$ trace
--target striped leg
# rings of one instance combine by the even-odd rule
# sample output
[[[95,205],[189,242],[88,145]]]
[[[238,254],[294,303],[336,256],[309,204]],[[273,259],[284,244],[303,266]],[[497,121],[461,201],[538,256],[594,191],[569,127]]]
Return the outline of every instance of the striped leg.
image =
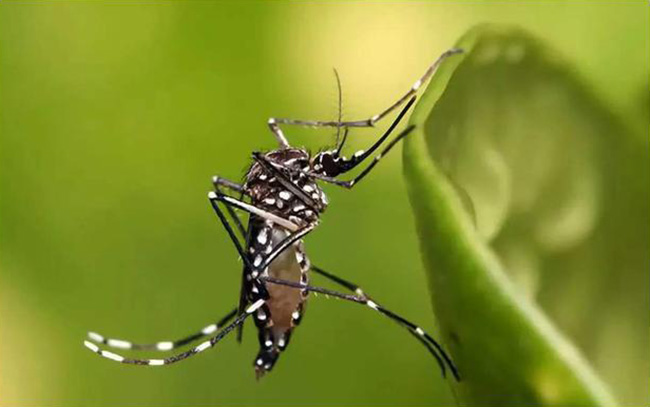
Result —
[[[438,344],[431,338],[427,339],[428,335],[423,336],[418,333],[419,327],[414,328],[402,322],[397,315],[396,318],[392,318],[401,326],[407,328],[412,335],[424,344],[431,353],[437,356],[434,347],[442,354],[446,361],[451,367],[451,371],[455,371],[453,364]],[[334,282],[354,292],[358,295],[372,301],[371,297],[364,292],[361,287],[349,281],[327,272],[320,268],[312,265],[311,270],[317,274],[321,275]]]
[[[443,60],[452,55],[464,52],[460,49],[454,48],[443,53],[426,71],[413,85],[409,90],[390,106],[381,112],[367,119],[351,121],[321,121],[274,118],[269,119],[268,124],[271,130],[282,147],[288,147],[289,145],[279,126],[280,124],[313,127],[336,127],[340,128],[355,127],[373,127],[375,124],[416,94],[419,89],[433,74]]]
[[[290,234],[274,246],[271,252],[265,258],[259,257],[259,262],[261,265],[258,264],[258,257],[254,261],[254,266],[256,266],[258,271],[264,270],[267,267],[283,252],[288,248],[300,240],[309,233],[314,230],[318,223],[312,223]]]
[[[326,182],[330,183],[350,189],[354,186],[370,172],[378,163],[393,147],[413,130],[415,126],[411,125],[405,129],[396,137],[376,156],[373,159],[357,176],[350,180],[344,181],[333,178],[322,176],[318,176],[318,178]]]
[[[242,194],[246,194],[243,186],[239,184],[222,177],[218,176],[213,176],[212,180],[215,190],[220,190],[220,187],[224,187],[236,192],[238,192]]]
[[[84,341],[84,345],[93,352],[108,359],[118,362],[126,364],[157,366],[172,364],[186,359],[214,346],[234,329],[241,324],[253,313],[265,303],[265,300],[259,300],[251,305],[230,324],[220,331],[217,335],[193,348],[185,352],[162,359],[139,359],[127,358],[109,351],[100,349],[96,344],[88,341]]]
[[[435,350],[436,349],[441,353],[447,362],[447,363],[451,365],[451,370],[455,372],[455,370],[451,361],[437,343],[432,339],[427,341],[427,337],[419,334],[418,327],[413,328],[401,322],[398,316],[394,320],[401,326],[407,328],[410,334],[411,334],[423,344],[434,356],[438,356]],[[312,265],[311,270],[317,274],[321,275],[334,282],[354,292],[359,296],[363,297],[369,300],[373,299],[363,291],[361,287],[349,281],[327,272],[320,268]]]
[[[285,228],[291,231],[296,231],[300,228],[295,223],[237,199],[219,192],[209,191],[208,197],[215,211],[227,232],[246,267],[251,270],[255,269],[251,263],[249,256],[242,245],[225,215],[219,206],[219,202],[223,202],[226,206],[230,205],[261,217]]]
[[[220,210],[217,205],[218,201],[232,206],[270,221],[291,231],[295,231],[298,229],[298,225],[286,219],[247,203],[243,201],[221,193],[213,191],[209,191],[208,198],[219,215]],[[231,227],[229,231],[232,231]]]
[[[224,187],[236,192],[240,192],[240,198],[243,198],[244,195],[248,196],[243,186],[234,182],[218,176],[213,176],[213,184],[216,192],[220,194],[222,193],[221,187]],[[226,204],[225,206],[240,233],[241,237],[245,242],[249,241],[250,237],[247,232],[241,219],[231,205]],[[243,312],[248,302],[246,294],[246,270],[249,265],[245,264],[240,287],[239,304],[237,309],[240,313]],[[242,343],[244,325],[242,324],[237,329],[237,342]]]
[[[447,376],[445,364],[449,367],[455,379],[459,382],[460,376],[456,367],[451,359],[446,353],[440,344],[427,333],[419,327],[411,322],[374,302],[365,295],[352,295],[340,293],[335,291],[322,288],[309,286],[299,283],[267,277],[261,277],[260,279],[266,282],[298,288],[307,291],[315,292],[365,305],[407,328],[411,334],[420,339],[430,352],[436,359],[441,369],[443,377]],[[345,286],[354,287],[354,291],[358,293],[359,287],[352,283],[336,277],[336,282],[345,282]],[[328,273],[318,273],[325,276],[334,276]]]
[[[169,351],[183,346],[210,335],[217,331],[231,320],[237,313],[237,309],[233,309],[225,316],[217,322],[204,327],[201,331],[197,332],[180,339],[172,341],[163,341],[147,344],[138,344],[130,341],[105,337],[95,332],[88,332],[88,338],[92,341],[114,348],[138,350]]]
[[[222,192],[221,188],[224,187],[236,192],[240,192],[240,198],[247,194],[243,186],[227,179],[218,176],[214,176],[212,180],[216,192],[221,194]],[[246,233],[245,229],[241,220],[234,210],[231,205],[226,205],[227,210],[234,221],[238,230],[242,236],[242,237],[246,238]]]
[[[357,294],[358,296],[363,297],[370,299],[370,297],[365,294],[361,288],[361,287],[349,281],[332,274],[316,266],[312,265],[310,269],[317,274],[321,275],[330,280],[340,285]]]

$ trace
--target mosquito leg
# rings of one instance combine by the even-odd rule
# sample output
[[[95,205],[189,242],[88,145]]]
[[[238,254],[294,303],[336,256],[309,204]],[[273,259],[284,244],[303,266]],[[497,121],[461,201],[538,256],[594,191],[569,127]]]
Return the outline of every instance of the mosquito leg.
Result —
[[[178,348],[202,338],[210,335],[217,331],[231,320],[237,313],[237,309],[234,309],[217,322],[209,325],[205,327],[200,331],[178,340],[170,341],[163,341],[147,344],[139,344],[129,341],[111,338],[107,338],[94,332],[88,332],[88,338],[92,341],[114,348],[137,350],[169,351]]]
[[[371,162],[368,166],[361,171],[355,178],[345,181],[315,173],[303,171],[281,165],[265,159],[266,166],[269,170],[274,169],[276,173],[281,174],[280,168],[295,172],[301,173],[309,177],[316,178],[323,181],[346,188],[350,189],[366,176],[383,157],[400,141],[414,129],[414,126],[409,126],[391,141],[385,147]],[[380,138],[366,151],[359,151],[351,158],[344,163],[341,173],[345,173],[355,168],[373,153],[387,138],[392,132],[415,101],[415,97],[413,97],[402,110],[398,116]],[[263,157],[258,153],[253,155],[259,160]]]
[[[93,352],[99,355],[117,362],[128,364],[156,366],[166,365],[178,362],[186,359],[214,346],[234,329],[243,323],[247,318],[264,304],[265,300],[260,299],[250,306],[230,324],[217,333],[214,337],[185,352],[162,359],[137,359],[127,358],[109,351],[100,349],[96,344],[88,341],[84,341],[84,345]]]
[[[446,371],[445,364],[449,367],[456,380],[460,379],[457,369],[440,344],[427,333],[419,327],[411,322],[374,302],[365,296],[345,294],[335,291],[323,288],[310,286],[295,282],[267,277],[260,277],[260,280],[275,284],[283,285],[300,289],[306,291],[321,293],[330,296],[365,305],[404,326],[415,336],[423,339],[421,342],[427,345],[427,342],[431,343],[437,352],[433,351],[428,345],[427,347],[436,359],[441,369],[444,378]],[[354,284],[346,282],[353,286]]]
[[[243,186],[226,179],[218,176],[213,176],[213,184],[216,192],[222,193],[221,187],[227,188],[233,191],[239,192],[242,196],[247,194]],[[235,211],[230,205],[226,205],[226,209],[231,217],[234,221],[238,230],[243,238],[246,239],[246,231],[244,227],[243,223],[240,218]]]
[[[289,148],[290,146],[280,127],[279,128],[278,123],[275,118],[270,118],[267,123],[271,131],[280,145],[281,148]]]
[[[290,234],[277,244],[264,260],[259,263],[262,264],[258,266],[258,270],[263,270],[267,267],[283,252],[289,247],[294,244],[300,240],[306,235],[315,229],[318,223],[312,223],[300,229],[295,232]],[[254,267],[256,262],[254,261]]]
[[[341,172],[344,173],[352,170],[372,154],[389,136],[394,130],[414,103],[417,97],[413,96],[384,133],[369,149],[364,152],[363,150],[356,152],[353,157],[345,162],[345,166]]]
[[[208,195],[212,206],[220,220],[224,228],[227,232],[239,255],[245,265],[248,269],[252,269],[249,257],[241,243],[235,233],[227,218],[221,209],[218,204],[220,200],[217,199],[217,197],[228,197],[225,195],[220,194],[211,191]],[[227,201],[223,201],[227,203]]]
[[[213,184],[215,189],[214,198],[221,196],[226,208],[245,242],[248,242],[250,237],[244,227],[243,223],[231,204],[224,201],[226,195],[222,193],[221,186],[236,192],[240,192],[242,199],[246,192],[243,186],[234,182],[218,176],[213,176]],[[212,199],[213,195],[211,193],[209,196],[215,211],[224,225],[244,262],[239,300],[239,304],[237,310],[238,313],[242,313],[248,303],[246,292],[246,277],[251,269],[250,261],[248,256],[242,256],[240,249],[244,249],[239,240],[235,240],[234,233],[231,233],[231,229],[225,217],[221,212],[216,201]],[[237,327],[237,342],[241,343],[243,332],[243,324]]]
[[[311,270],[318,274],[323,276],[328,279],[353,292],[357,295],[361,297],[367,298],[371,298],[365,294],[361,287],[349,281],[339,277],[324,270],[316,266],[312,265]]]
[[[244,263],[244,271],[242,274],[242,290],[246,283],[246,277],[255,278],[263,270],[267,267],[269,263],[291,244],[299,239],[307,233],[303,231],[299,232],[299,226],[285,219],[239,200],[216,191],[208,193],[209,198],[214,209],[224,226]],[[267,257],[268,262],[261,266],[262,259],[259,254],[253,258],[245,252],[244,248],[235,235],[227,219],[219,207],[218,202],[223,202],[227,206],[231,205],[238,208],[280,225],[291,231],[295,231],[298,237],[290,243],[285,242],[281,242],[276,250]],[[239,310],[241,311],[247,302],[244,290],[240,294],[240,303]],[[241,342],[243,327],[238,328],[237,338],[238,342]],[[263,287],[259,287],[260,291],[265,289]],[[238,219],[235,213],[234,219]],[[250,237],[246,235],[246,240]]]
[[[247,194],[243,186],[243,185],[234,182],[222,177],[218,176],[213,176],[212,180],[215,190],[220,190],[220,187],[224,187],[243,194]]]
[[[216,212],[230,236],[245,264],[252,272],[252,277],[256,278],[260,271],[269,266],[271,262],[285,250],[311,232],[317,225],[317,223],[313,223],[301,228],[292,222],[228,196],[219,194],[214,192],[209,193],[210,200]],[[251,261],[248,255],[239,241],[234,234],[233,230],[217,203],[219,200],[245,210],[249,209],[253,209],[259,213],[256,213],[251,210],[250,212],[276,223],[276,219],[286,222],[292,229],[286,228],[293,232],[275,246],[271,252],[266,256],[258,255]]]
[[[373,127],[375,123],[379,121],[414,95],[418,90],[432,75],[443,60],[450,56],[463,52],[461,49],[455,48],[442,53],[438,58],[414,84],[411,88],[394,103],[383,111],[367,119],[351,121],[321,121],[274,118],[269,119],[269,125],[272,129],[281,145],[288,146],[288,143],[278,126],[279,124],[294,125],[312,127]]]
[[[416,126],[410,126],[405,129],[397,136],[387,144],[385,148],[373,159],[371,163],[358,174],[355,178],[346,181],[310,172],[302,172],[308,176],[315,178],[328,183],[350,189],[354,186],[370,172],[377,164],[393,147],[413,130]],[[288,168],[274,163],[273,165],[277,167],[284,168],[295,171],[297,170]]]
[[[218,202],[223,202],[232,206],[270,221],[285,228],[286,229],[292,231],[298,230],[298,225],[286,219],[247,203],[227,195],[225,195],[219,192],[212,191],[208,193],[208,197],[214,206],[216,206]]]
[[[376,156],[373,159],[368,166],[363,169],[357,176],[352,179],[347,181],[343,181],[335,179],[322,179],[327,182],[328,182],[350,189],[355,185],[369,173],[378,163],[394,146],[411,132],[414,128],[414,126],[409,126],[396,137],[388,143],[384,149]]]
[[[359,296],[371,300],[371,297],[364,292],[361,287],[356,284],[330,273],[318,267],[312,265],[311,270],[338,284],[357,294]],[[417,333],[417,326],[414,332],[410,327],[405,325],[400,322],[396,322],[401,326],[407,328],[410,334],[411,334],[425,346],[439,361],[438,355],[432,346],[436,346],[428,341]],[[444,356],[445,354],[440,350],[439,350]],[[452,366],[452,372],[455,370]]]
[[[332,290],[320,287],[316,287],[303,284],[298,282],[274,278],[272,277],[263,276],[258,278],[259,280],[267,282],[274,284],[286,286],[318,293],[362,304],[366,304],[367,298],[356,295],[341,293],[337,291]]]

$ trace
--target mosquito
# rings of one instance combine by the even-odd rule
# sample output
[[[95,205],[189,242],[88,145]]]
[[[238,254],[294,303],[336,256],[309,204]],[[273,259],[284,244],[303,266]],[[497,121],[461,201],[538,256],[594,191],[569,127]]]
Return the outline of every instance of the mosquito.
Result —
[[[418,89],[429,79],[444,59],[463,50],[450,48],[437,59],[404,95],[382,112],[366,120],[342,121],[340,111],[337,122],[270,118],[268,126],[279,145],[277,149],[267,152],[253,152],[251,164],[241,184],[217,176],[213,177],[214,190],[208,193],[208,199],[244,263],[239,304],[221,319],[182,339],[144,344],[118,339],[108,338],[90,331],[85,346],[99,355],[120,363],[153,366],[167,365],[182,361],[213,347],[236,328],[240,342],[244,322],[251,316],[257,328],[260,349],[253,363],[257,378],[272,370],[281,353],[287,349],[293,330],[300,324],[310,292],[319,293],[366,306],[402,326],[428,349],[439,365],[443,378],[449,368],[455,380],[460,380],[458,370],[441,345],[422,328],[381,305],[364,292],[359,286],[311,264],[304,247],[303,238],[318,226],[320,214],[328,207],[328,201],[318,181],[350,189],[357,185],[395,145],[412,131],[414,126],[408,126],[382,148],[356,176],[348,180],[337,178],[356,168],[372,156],[386,141],[414,103]],[[337,127],[337,142],[335,148],[311,155],[305,148],[291,147],[280,126]],[[385,132],[365,151],[358,151],[349,158],[341,155],[350,128],[371,127],[401,106],[401,110]],[[140,359],[125,357],[100,347],[136,350],[170,351],[202,339],[204,341],[186,351],[158,359]],[[310,285],[311,271],[350,291],[345,293]],[[239,216],[242,212],[249,214],[247,228]]]

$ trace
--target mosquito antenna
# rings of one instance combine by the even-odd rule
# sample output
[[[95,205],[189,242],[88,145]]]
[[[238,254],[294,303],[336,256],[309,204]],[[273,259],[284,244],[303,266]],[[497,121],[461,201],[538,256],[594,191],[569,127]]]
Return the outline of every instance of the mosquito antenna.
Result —
[[[333,68],[334,74],[336,79],[338,95],[338,115],[336,141],[337,146],[339,145],[340,135],[340,131],[341,127],[340,124],[342,121],[342,89],[340,77],[338,72],[336,68]],[[337,147],[337,152],[339,149]]]

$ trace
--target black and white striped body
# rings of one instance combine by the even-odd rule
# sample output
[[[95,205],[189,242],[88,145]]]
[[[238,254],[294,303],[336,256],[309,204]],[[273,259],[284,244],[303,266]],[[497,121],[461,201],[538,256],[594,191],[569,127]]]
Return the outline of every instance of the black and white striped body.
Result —
[[[264,270],[257,270],[278,245],[289,236],[290,231],[279,225],[255,215],[250,215],[248,227],[247,252],[254,270],[244,266],[243,293],[247,303],[254,303],[262,298],[267,301],[253,315],[258,331],[260,350],[254,362],[256,371],[258,377],[271,370],[280,354],[288,345],[293,330],[299,323],[304,312],[308,291],[260,281],[258,277],[269,277],[309,285],[309,275],[310,263],[305,251],[303,241],[299,240],[282,252]],[[323,192],[312,179],[300,173],[284,171],[295,187],[306,193],[312,200],[305,202],[293,192],[290,191],[272,174],[256,161],[247,172],[244,188],[251,198],[251,204],[290,221],[299,227],[317,224],[319,213],[325,209],[327,201]],[[270,152],[264,155],[269,161],[291,168],[310,170],[309,154],[305,151],[297,149],[284,149]]]

